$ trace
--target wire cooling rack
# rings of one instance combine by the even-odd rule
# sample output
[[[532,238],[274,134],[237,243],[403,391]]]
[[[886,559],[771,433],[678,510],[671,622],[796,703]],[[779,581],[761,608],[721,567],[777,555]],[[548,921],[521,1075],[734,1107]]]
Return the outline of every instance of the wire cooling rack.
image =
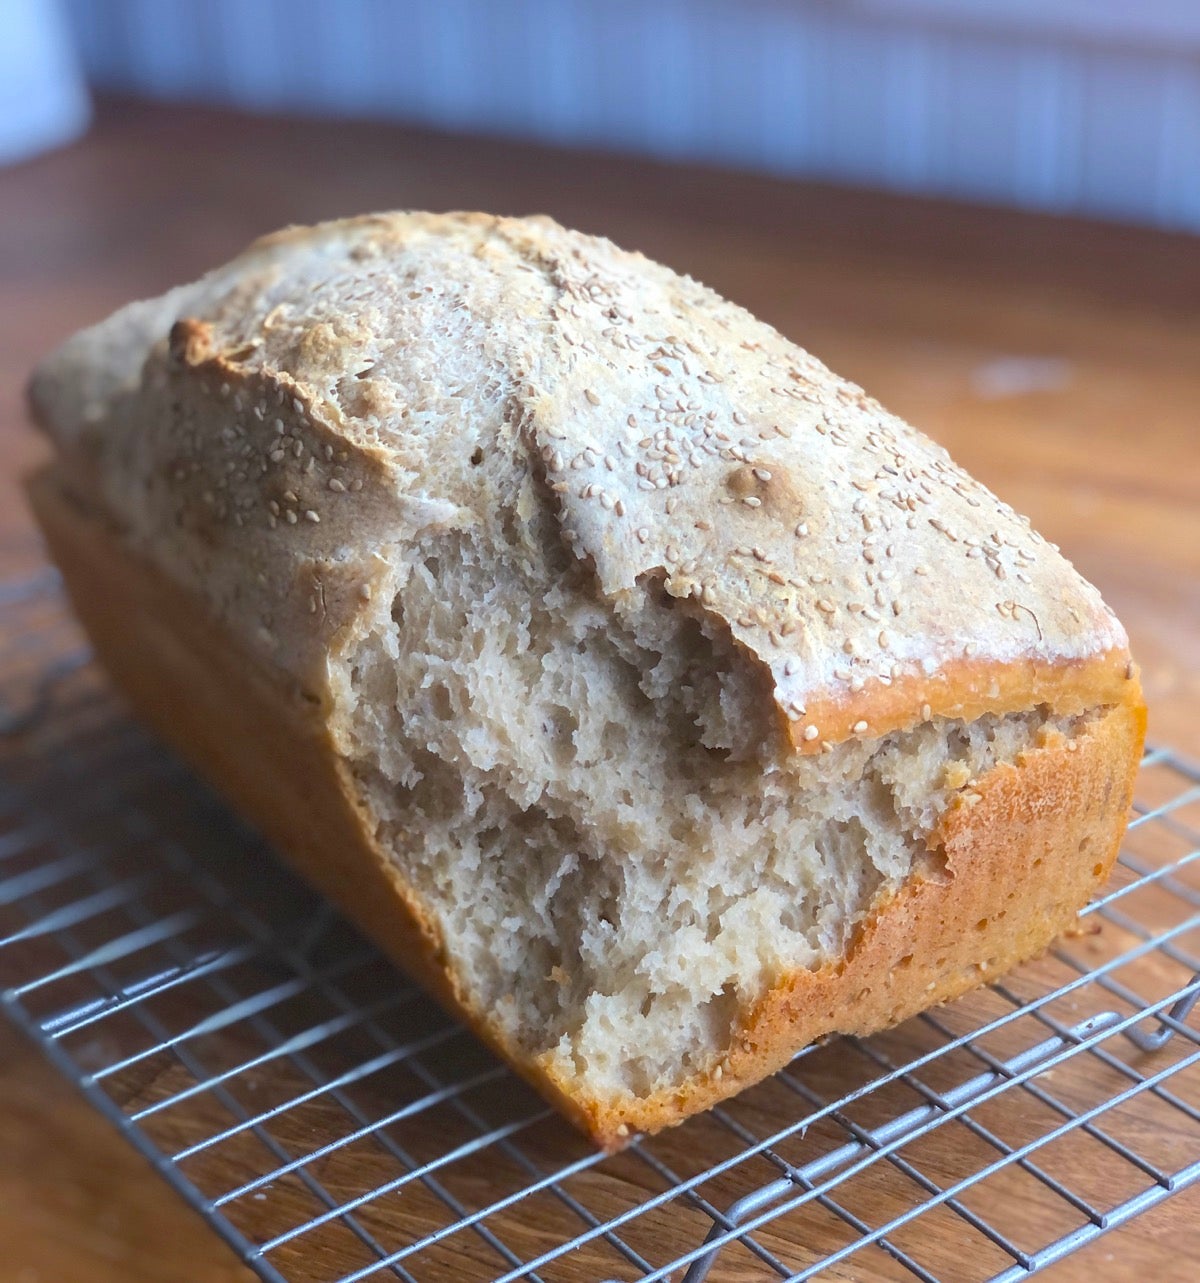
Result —
[[[608,1158],[594,1152],[458,1025],[453,1024],[291,875],[172,758],[128,720],[87,657],[51,573],[0,588],[0,975],[4,1009],[256,1272],[274,1283],[349,1283],[361,1279],[543,1281],[829,1279],[1013,1280],[1023,1278],[1200,1178],[1200,1035],[1193,1010],[1200,984],[1200,772],[1165,750],[1147,753],[1139,780],[1137,814],[1107,893],[1049,956],[972,995],[870,1040],[844,1039],[801,1053],[783,1073],[678,1129]]]

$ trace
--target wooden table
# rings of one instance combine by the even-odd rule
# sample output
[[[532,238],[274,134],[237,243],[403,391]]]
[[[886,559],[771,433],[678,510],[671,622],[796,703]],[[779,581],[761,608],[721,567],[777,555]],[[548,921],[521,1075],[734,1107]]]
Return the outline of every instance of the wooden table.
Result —
[[[24,425],[21,385],[29,367],[54,341],[132,297],[150,295],[222,261],[256,234],[277,226],[386,207],[481,208],[514,213],[543,211],[685,269],[758,313],[945,443],[964,465],[1032,518],[1098,584],[1127,626],[1145,671],[1153,739],[1200,757],[1200,244],[1190,238],[619,159],[365,125],[267,121],[204,111],[107,104],[91,137],[67,151],[0,173],[0,571],[29,565],[39,554],[15,481],[38,457],[42,446]],[[0,1028],[0,1280],[18,1283],[230,1282],[250,1277],[138,1159],[6,1028]],[[1189,1279],[1200,1255],[1200,1193],[1193,1189],[1051,1270],[1053,1279]]]

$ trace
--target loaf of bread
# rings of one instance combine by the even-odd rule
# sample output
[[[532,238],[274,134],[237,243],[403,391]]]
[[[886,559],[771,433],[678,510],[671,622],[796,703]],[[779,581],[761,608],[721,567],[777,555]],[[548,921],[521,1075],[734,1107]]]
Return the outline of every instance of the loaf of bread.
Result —
[[[673,1123],[770,1074],[808,1042],[838,1032],[869,1033],[962,992],[1047,947],[1107,875],[1123,831],[1145,724],[1140,687],[1122,626],[1058,551],[926,438],[754,317],[685,276],[546,219],[404,213],[359,218],[271,235],[199,282],[126,308],[68,341],[35,372],[30,399],[56,457],[29,487],[40,522],[97,651],[137,711],[232,799],[300,870],[602,1146]]]

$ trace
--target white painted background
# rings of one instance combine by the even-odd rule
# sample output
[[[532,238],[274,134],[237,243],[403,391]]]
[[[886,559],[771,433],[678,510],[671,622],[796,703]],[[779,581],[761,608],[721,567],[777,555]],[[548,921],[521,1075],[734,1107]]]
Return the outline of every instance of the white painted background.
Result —
[[[1200,0],[66,0],[87,75],[100,86],[162,97],[228,101],[253,109],[365,115],[676,157],[1200,230]]]

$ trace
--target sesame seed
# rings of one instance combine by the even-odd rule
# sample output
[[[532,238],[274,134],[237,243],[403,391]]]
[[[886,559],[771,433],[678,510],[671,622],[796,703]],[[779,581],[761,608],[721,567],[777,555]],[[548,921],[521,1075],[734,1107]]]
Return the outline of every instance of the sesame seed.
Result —
[[[305,519],[312,523],[316,524],[320,522],[320,518],[318,514],[315,510],[309,509],[304,512]]]
[[[285,513],[288,524],[296,524],[297,520],[296,514],[293,510],[289,509]]]
[[[932,713],[931,707],[929,703],[924,703],[921,708],[921,716],[922,720],[926,721],[930,720]]]
[[[747,506],[753,508],[757,508],[761,506],[761,499],[756,496],[750,495],[748,496],[743,496],[742,503]]]
[[[868,730],[868,722],[864,720],[859,720],[853,725],[852,730],[854,734],[862,734]]]
[[[794,535],[797,537],[804,537],[808,535],[809,531],[808,525],[804,522],[800,522],[794,529]]]
[[[759,480],[763,482],[769,482],[772,478],[772,473],[767,469],[756,466],[753,470],[753,475]]]
[[[584,393],[586,398],[591,405],[596,406],[600,405],[600,399],[597,393],[588,387]]]
[[[650,536],[649,528],[643,527],[637,529],[636,536],[640,543],[645,544],[648,540]]]
[[[803,733],[804,740],[811,742],[819,737],[819,729],[814,725],[809,724],[805,729]]]

